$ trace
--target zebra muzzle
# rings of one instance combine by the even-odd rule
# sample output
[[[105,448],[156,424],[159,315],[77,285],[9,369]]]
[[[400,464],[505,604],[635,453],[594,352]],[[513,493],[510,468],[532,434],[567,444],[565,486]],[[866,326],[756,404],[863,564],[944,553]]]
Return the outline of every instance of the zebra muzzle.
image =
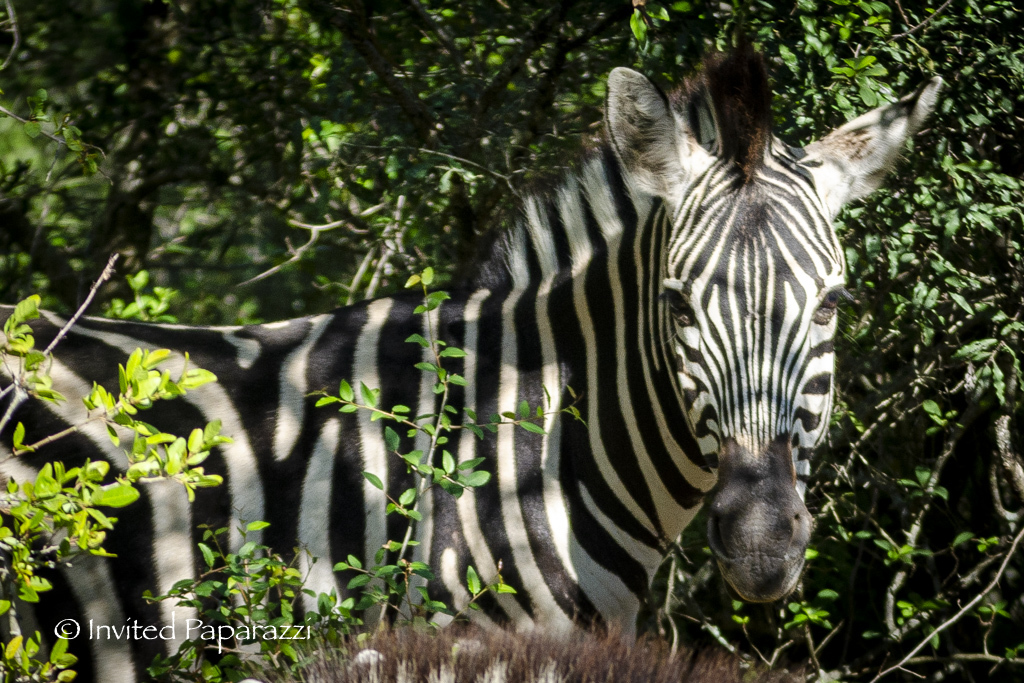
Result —
[[[794,589],[803,569],[805,553],[812,527],[810,515],[796,489],[796,481],[788,439],[779,437],[757,455],[730,438],[725,439],[721,450],[717,484],[712,491],[708,514],[708,542],[724,577],[742,599],[752,602],[769,602],[785,597]]]

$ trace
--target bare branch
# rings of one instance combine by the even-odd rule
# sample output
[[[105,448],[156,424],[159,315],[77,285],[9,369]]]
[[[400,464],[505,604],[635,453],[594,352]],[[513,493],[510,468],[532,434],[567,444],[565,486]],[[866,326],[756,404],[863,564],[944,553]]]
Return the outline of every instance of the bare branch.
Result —
[[[1024,528],[1023,526],[1014,539],[1000,566],[991,582],[977,595],[952,617],[944,622],[928,635],[907,655],[895,665],[881,672],[872,679],[871,683],[874,683],[890,673],[901,669],[905,665],[937,635],[957,622],[997,586],[1011,559],[1014,555],[1018,545],[1024,535]]]
[[[432,154],[448,158],[473,167],[478,169],[507,183],[511,183],[510,176],[501,174],[482,165],[465,158],[434,150],[419,147],[416,151],[423,153]]]
[[[65,324],[54,339],[52,340],[43,353],[48,356],[90,305],[99,287],[112,276],[114,266],[120,255],[115,253],[110,256],[104,269],[91,287],[86,297],[75,313]]]
[[[912,28],[902,33],[893,35],[889,39],[889,41],[893,41],[911,35],[924,27],[938,16],[951,4],[952,0],[945,0],[947,1],[920,23]],[[902,14],[902,7],[900,7],[901,12]]]
[[[954,452],[959,439],[981,411],[978,403],[972,401],[959,420],[956,428],[947,440],[945,447],[932,468],[931,474],[924,488],[924,501],[905,537],[907,545],[916,548],[925,517],[930,510],[934,498],[933,494],[943,469]],[[895,575],[886,592],[885,611],[884,616],[889,633],[894,633],[897,629],[894,618],[896,595],[909,577],[911,567],[903,567]]]
[[[372,260],[375,249],[375,247],[371,247],[362,260],[348,288],[349,293],[346,301],[346,305],[352,305],[355,300],[355,294],[359,284],[362,280]]]
[[[402,214],[405,203],[405,196],[401,195],[398,199],[393,222],[384,233],[384,244],[377,266],[365,293],[365,299],[371,299],[375,294],[384,270],[392,255],[399,251],[402,238],[405,228],[402,224]],[[394,235],[394,239],[390,238]]]
[[[11,27],[7,30],[13,35],[13,43],[10,52],[2,64],[0,64],[0,71],[4,70],[8,65],[15,55],[20,45],[21,38],[15,11],[11,0],[5,0],[6,9]]]
[[[90,289],[85,299],[73,315],[64,325],[43,352],[43,356],[49,356],[57,345],[66,335],[70,329],[87,309],[91,303],[99,287],[110,278],[113,273],[113,268],[119,256],[117,253],[111,255],[104,269]],[[17,408],[28,396],[23,377],[12,376],[13,381],[11,386],[4,390],[4,394],[13,389],[14,394],[8,407],[0,421],[0,433],[6,427]]]
[[[1024,466],[1019,455],[1014,452],[1010,439],[1010,415],[1003,415],[996,419],[995,430],[997,447],[1003,467],[1015,492],[1020,500],[1024,503]]]
[[[978,662],[1007,663],[1017,665],[1024,665],[1024,658],[1008,658],[995,655],[980,653],[956,653],[951,655],[940,657],[927,657],[929,656],[911,658],[904,665],[911,665],[933,663],[964,662]]]
[[[285,261],[241,283],[237,286],[244,286],[267,278],[280,271],[287,266],[300,260],[306,251],[313,247],[322,233],[347,225],[349,221],[345,220],[334,221],[323,225],[312,225],[290,220],[288,224],[310,231],[310,236],[306,243],[295,249],[288,242],[288,249],[291,257]]]

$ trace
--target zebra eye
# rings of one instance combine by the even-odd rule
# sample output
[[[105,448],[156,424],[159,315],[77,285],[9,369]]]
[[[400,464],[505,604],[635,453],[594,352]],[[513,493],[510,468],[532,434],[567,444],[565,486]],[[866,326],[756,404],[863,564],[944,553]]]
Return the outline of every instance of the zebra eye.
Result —
[[[816,324],[823,325],[830,323],[834,316],[838,305],[841,299],[852,299],[851,295],[844,289],[832,289],[827,293],[819,307],[814,313],[813,320]]]
[[[674,317],[679,324],[683,326],[691,326],[694,322],[694,313],[686,298],[680,292],[670,289],[666,289],[662,296],[666,300],[670,314]]]
[[[694,322],[694,313],[689,304],[688,288],[683,281],[672,278],[667,278],[662,281],[665,288],[660,297],[666,301],[670,313],[681,326],[691,326]]]

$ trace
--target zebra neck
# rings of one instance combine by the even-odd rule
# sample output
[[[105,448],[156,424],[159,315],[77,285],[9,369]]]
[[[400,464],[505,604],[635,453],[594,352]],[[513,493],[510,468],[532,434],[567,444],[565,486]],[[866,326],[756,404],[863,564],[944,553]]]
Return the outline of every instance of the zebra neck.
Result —
[[[513,326],[519,341],[520,387],[525,367],[547,368],[537,373],[545,392],[564,406],[574,402],[566,387],[582,398],[576,403],[589,427],[582,436],[566,416],[560,438],[574,445],[558,449],[572,462],[563,463],[562,478],[571,503],[574,486],[581,506],[618,540],[632,538],[654,547],[676,536],[691,518],[705,493],[714,483],[713,475],[701,469],[704,460],[685,423],[674,375],[672,351],[664,341],[659,298],[667,223],[662,203],[630,191],[610,150],[592,158],[550,194],[527,197],[522,218],[505,245],[511,295],[520,302],[505,310],[517,317]],[[534,338],[529,326],[535,326],[537,344],[522,344],[523,339]],[[531,313],[523,316],[522,306],[529,306]]]

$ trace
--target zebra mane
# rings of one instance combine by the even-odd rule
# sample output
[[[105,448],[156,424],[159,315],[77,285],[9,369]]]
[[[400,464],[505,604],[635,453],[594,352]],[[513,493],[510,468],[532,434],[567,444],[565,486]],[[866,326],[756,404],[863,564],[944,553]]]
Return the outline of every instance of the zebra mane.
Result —
[[[704,60],[703,69],[682,88],[673,98],[675,105],[685,107],[693,130],[700,131],[698,107],[710,106],[714,124],[714,151],[720,158],[734,161],[748,180],[761,167],[772,130],[772,94],[764,58],[743,38],[738,47],[731,51],[712,54]]]
[[[668,96],[674,109],[689,120],[700,141],[721,158],[734,161],[747,180],[763,165],[765,151],[772,134],[771,89],[764,57],[742,38],[737,48],[727,52],[718,52],[706,57],[699,71]],[[471,286],[498,289],[510,286],[509,257],[517,240],[526,239],[523,228],[524,218],[522,202],[517,202],[518,206],[506,215],[502,227],[489,231],[480,242],[468,282]],[[519,190],[518,196],[535,198],[543,203],[553,198],[560,187],[584,182],[583,171],[589,164],[603,162],[607,170],[619,167],[609,141],[603,138],[595,145],[587,145],[569,169],[560,169],[558,181],[547,177],[535,180]],[[713,129],[700,125],[705,120]]]
[[[600,164],[616,173],[618,165],[610,144],[603,136],[599,138],[584,138],[579,149],[571,159],[554,171],[534,173],[528,178],[518,180],[515,186],[515,201],[497,210],[495,226],[479,237],[472,265],[462,283],[473,289],[481,288],[500,290],[511,287],[513,279],[511,271],[510,259],[519,241],[529,239],[526,233],[525,224],[527,220],[526,205],[530,199],[543,208],[556,200],[559,192],[567,187],[579,192],[587,182],[586,168],[593,164]],[[595,177],[590,173],[591,183]]]

